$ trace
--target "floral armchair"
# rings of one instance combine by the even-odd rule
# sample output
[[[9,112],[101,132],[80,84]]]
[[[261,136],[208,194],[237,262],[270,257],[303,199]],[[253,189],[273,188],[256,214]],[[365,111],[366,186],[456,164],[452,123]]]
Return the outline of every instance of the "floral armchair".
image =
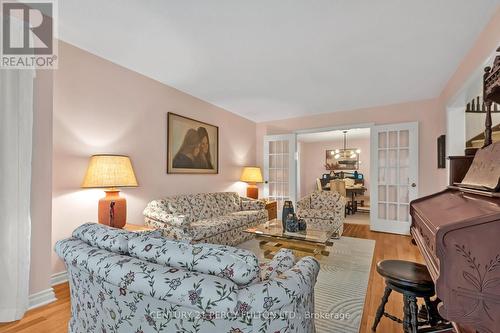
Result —
[[[215,332],[226,333],[279,332],[314,333],[314,287],[319,270],[319,264],[313,257],[307,257],[296,262],[291,251],[283,250],[265,267],[266,273],[261,275],[257,258],[252,252],[227,246],[207,244],[189,244],[160,237],[156,234],[136,234],[96,224],[86,224],[74,230],[73,237],[56,242],[55,251],[65,262],[68,270],[71,296],[71,317],[68,331],[72,333],[103,332],[128,333],[160,332],[209,333]]]
[[[316,191],[297,201],[297,213],[298,217],[304,219],[308,226],[321,229],[324,228],[330,228],[334,229],[334,237],[339,238],[343,232],[343,226],[345,219],[345,198],[341,196],[338,192],[332,191]]]

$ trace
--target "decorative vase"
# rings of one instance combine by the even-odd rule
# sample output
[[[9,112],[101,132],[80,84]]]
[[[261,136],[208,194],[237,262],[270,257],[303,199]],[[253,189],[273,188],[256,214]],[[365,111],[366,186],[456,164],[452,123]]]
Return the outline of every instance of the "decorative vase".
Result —
[[[289,214],[294,214],[294,210],[292,201],[285,201],[283,206],[282,213],[282,222],[283,230],[286,230],[286,221],[288,217]]]
[[[299,219],[298,222],[298,227],[299,231],[305,231],[307,227],[307,225],[304,219]]]
[[[297,217],[296,216],[295,214],[289,214],[287,219],[286,222],[286,226],[285,230],[288,232],[296,232],[299,230]]]

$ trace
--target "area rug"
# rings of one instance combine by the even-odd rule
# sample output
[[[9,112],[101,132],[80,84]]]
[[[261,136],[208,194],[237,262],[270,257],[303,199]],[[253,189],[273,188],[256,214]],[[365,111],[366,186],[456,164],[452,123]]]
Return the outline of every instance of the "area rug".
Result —
[[[334,240],[329,256],[320,259],[321,267],[315,289],[316,333],[326,332],[351,333],[358,333],[360,327],[368,284],[374,248],[376,241],[347,237],[342,237],[338,240]],[[256,241],[250,240],[238,246],[250,250],[258,254],[260,260],[265,261]]]

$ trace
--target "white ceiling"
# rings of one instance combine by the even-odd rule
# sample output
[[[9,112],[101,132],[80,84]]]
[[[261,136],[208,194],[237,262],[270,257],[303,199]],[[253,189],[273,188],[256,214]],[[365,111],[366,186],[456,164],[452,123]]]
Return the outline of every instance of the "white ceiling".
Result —
[[[310,133],[301,134],[297,135],[297,141],[307,143],[318,142],[327,142],[343,140],[343,130],[337,130],[333,131],[329,131]],[[370,128],[358,128],[356,129],[349,129],[347,133],[347,142],[349,143],[350,140],[370,139]]]
[[[207,0],[203,1],[187,0],[152,1],[126,0],[59,0],[61,39],[116,63],[255,121],[262,121],[430,98],[439,94],[499,4],[500,0],[359,0],[355,1],[335,0]]]

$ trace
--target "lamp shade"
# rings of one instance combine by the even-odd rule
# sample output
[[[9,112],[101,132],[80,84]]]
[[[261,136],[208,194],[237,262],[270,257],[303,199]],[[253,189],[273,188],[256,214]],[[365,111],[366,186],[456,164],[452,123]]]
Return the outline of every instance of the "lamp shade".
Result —
[[[262,183],[263,181],[261,170],[259,167],[245,167],[243,170],[240,180],[244,182],[251,183]]]
[[[90,159],[86,174],[81,186],[83,188],[103,188],[126,187],[137,187],[138,185],[130,159],[128,156],[118,155],[93,155]]]

